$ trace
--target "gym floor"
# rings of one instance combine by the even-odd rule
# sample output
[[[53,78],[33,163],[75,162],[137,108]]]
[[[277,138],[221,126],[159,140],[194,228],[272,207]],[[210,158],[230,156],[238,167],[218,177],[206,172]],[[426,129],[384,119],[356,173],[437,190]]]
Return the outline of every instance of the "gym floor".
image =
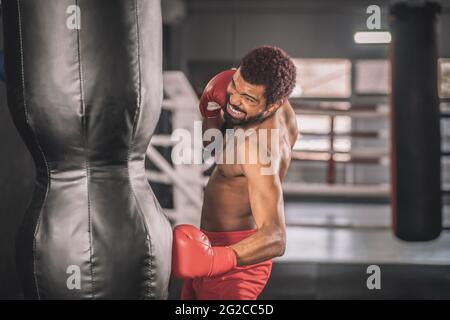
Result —
[[[394,237],[389,227],[390,219],[390,206],[386,204],[335,203],[293,202],[285,202],[285,209],[287,226],[287,245],[284,257],[275,259],[270,280],[259,298],[263,300],[280,299],[450,299],[450,230],[444,230],[439,238],[431,242],[414,243],[401,241]],[[374,264],[380,267],[382,276],[381,290],[368,290],[366,283],[368,276],[367,267]],[[173,298],[179,297],[181,282],[175,281],[171,287],[170,293]],[[445,210],[445,222],[450,216],[449,211]]]

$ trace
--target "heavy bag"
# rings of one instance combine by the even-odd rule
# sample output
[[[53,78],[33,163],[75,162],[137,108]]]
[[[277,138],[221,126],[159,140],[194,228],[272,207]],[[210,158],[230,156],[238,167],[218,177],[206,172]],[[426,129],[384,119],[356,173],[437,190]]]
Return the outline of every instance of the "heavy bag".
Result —
[[[392,76],[391,87],[391,177],[393,225],[394,234],[399,238],[408,241],[425,241],[437,238],[440,234],[442,227],[442,215],[440,153],[440,117],[438,96],[436,15],[440,8],[437,4],[428,2],[421,5],[411,5],[401,2],[392,6],[390,15],[392,38],[390,53]]]
[[[159,117],[162,100],[162,51],[160,4],[158,0],[3,0],[3,10],[8,104],[15,124],[34,159],[36,167],[36,180],[34,194],[17,237],[17,266],[22,279],[26,298],[44,299],[167,299],[171,264],[171,227],[147,181],[144,167],[145,153]]]

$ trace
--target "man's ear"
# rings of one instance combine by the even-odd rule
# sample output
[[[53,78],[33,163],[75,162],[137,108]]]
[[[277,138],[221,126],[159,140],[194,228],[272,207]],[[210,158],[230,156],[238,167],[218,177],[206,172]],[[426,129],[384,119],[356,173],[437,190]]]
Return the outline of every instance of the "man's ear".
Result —
[[[284,103],[284,99],[282,99],[269,105],[267,109],[267,112],[270,114],[278,110]]]

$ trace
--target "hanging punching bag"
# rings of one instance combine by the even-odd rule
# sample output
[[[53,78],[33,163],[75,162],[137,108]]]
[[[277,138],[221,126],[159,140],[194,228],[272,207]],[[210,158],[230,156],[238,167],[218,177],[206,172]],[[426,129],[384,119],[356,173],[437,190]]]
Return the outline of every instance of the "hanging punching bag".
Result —
[[[26,298],[43,299],[167,299],[171,262],[171,228],[146,179],[144,163],[144,155],[159,116],[162,99],[161,28],[160,4],[158,0],[3,0],[3,10],[8,104],[15,124],[34,159],[36,167],[36,180],[34,194],[19,231],[16,244],[18,269],[22,279]]]
[[[430,2],[412,5],[401,2],[391,6],[391,24],[392,40],[390,56],[392,69],[391,122],[391,149],[392,155],[391,170],[393,221],[393,231],[398,238],[408,241],[425,241],[437,238],[442,230],[440,150],[440,119],[438,93],[436,16],[440,9],[438,4]]]

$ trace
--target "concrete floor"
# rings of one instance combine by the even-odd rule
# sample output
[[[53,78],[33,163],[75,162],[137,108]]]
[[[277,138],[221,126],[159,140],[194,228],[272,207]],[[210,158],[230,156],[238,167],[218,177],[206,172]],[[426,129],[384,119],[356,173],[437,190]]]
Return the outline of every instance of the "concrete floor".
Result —
[[[330,263],[372,263],[438,265],[450,265],[450,231],[444,231],[439,239],[430,242],[412,243],[403,242],[395,238],[389,229],[344,229],[309,227],[287,227],[287,244],[284,256],[276,259],[277,262],[307,262]]]
[[[438,239],[430,242],[411,243],[402,241],[395,238],[390,229],[390,206],[384,204],[312,203],[291,203],[285,203],[285,211],[287,227],[287,246],[285,255],[276,261],[283,262],[309,262],[332,263],[394,263],[411,264],[450,265],[450,231],[444,230]],[[444,209],[444,225],[450,223],[450,216],[448,208]]]
[[[292,263],[275,263],[268,284],[260,296],[260,300],[295,299],[406,299],[450,299],[450,271],[448,266],[419,265],[403,264],[380,264],[380,289],[369,290],[366,284],[368,276],[367,269],[368,264],[330,263]]]

